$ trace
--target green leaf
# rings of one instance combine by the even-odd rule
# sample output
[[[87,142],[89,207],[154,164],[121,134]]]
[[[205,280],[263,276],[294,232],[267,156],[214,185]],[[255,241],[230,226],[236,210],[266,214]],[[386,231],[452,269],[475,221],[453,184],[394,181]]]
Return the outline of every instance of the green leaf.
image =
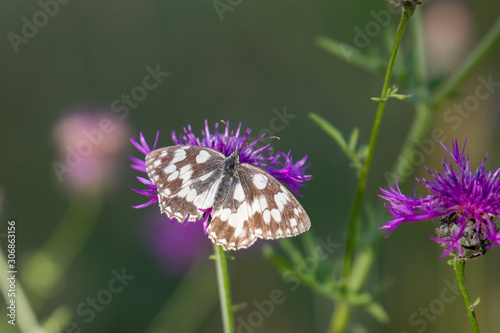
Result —
[[[344,153],[347,152],[347,144],[341,132],[332,125],[326,120],[317,114],[311,113],[309,115],[312,120],[317,124],[333,139],[335,140],[340,147]]]
[[[398,89],[399,89],[397,85],[393,85],[393,86],[388,88],[387,92],[387,96],[389,96],[394,93],[397,93]]]
[[[359,130],[358,128],[354,128],[349,139],[349,148],[351,151],[355,151],[356,145],[357,145],[357,141],[359,137]]]
[[[248,307],[248,303],[246,302],[239,302],[241,303],[234,304],[232,305],[231,310],[235,313],[242,310],[246,309]]]
[[[385,72],[385,65],[383,60],[379,57],[375,57],[364,54],[357,49],[345,43],[323,36],[318,36],[315,40],[315,44],[331,54],[343,60],[349,64],[353,64],[361,68],[374,73],[383,75]]]
[[[381,323],[388,323],[389,321],[389,317],[387,313],[383,307],[380,304],[373,302],[365,306],[365,310],[377,320]]]
[[[311,119],[323,129],[329,136],[333,138],[335,142],[339,145],[344,154],[352,161],[352,165],[358,172],[358,177],[360,171],[362,168],[362,164],[359,159],[355,151],[355,147],[359,135],[359,131],[356,127],[351,134],[348,145],[341,132],[323,118],[316,114],[310,113],[309,115]]]
[[[343,296],[344,300],[353,305],[358,306],[365,306],[371,302],[372,302],[372,297],[370,294],[366,293],[349,293]]]
[[[398,98],[396,99],[402,100],[406,99],[414,95],[412,94],[407,95],[399,94],[392,94],[388,97],[394,98]]]
[[[284,258],[277,254],[271,246],[267,245],[266,244],[263,248],[263,253],[267,260],[273,264],[275,265],[279,272],[283,273],[283,272],[292,270],[292,268],[289,262],[284,259]]]
[[[362,289],[363,284],[371,269],[376,255],[372,247],[370,246],[364,246],[362,250],[358,253],[352,269],[353,274],[348,282],[349,289],[357,292]]]
[[[305,255],[308,257],[314,257],[316,254],[317,249],[318,245],[314,238],[314,234],[313,230],[309,230],[309,232],[303,233],[299,238],[304,249]]]
[[[282,238],[278,240],[278,242],[282,249],[287,255],[295,265],[302,265],[305,261],[301,251],[295,246],[290,238]]]

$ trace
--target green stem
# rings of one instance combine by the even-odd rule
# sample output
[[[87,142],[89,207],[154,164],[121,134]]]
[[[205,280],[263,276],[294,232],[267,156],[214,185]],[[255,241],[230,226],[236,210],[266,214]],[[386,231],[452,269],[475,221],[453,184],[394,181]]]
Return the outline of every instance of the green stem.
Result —
[[[11,298],[9,295],[10,284],[8,279],[6,278],[10,276],[0,277],[0,290],[5,300],[6,304],[10,304],[10,299],[15,299],[16,309],[16,318],[15,323],[21,333],[40,333],[44,331],[39,324],[37,318],[19,281],[16,278],[15,294],[15,298]],[[0,273],[10,275],[6,272],[10,271],[7,264],[6,255],[0,248]],[[4,320],[10,320],[9,316],[1,319]]]
[[[388,93],[391,76],[394,63],[401,40],[406,27],[415,9],[414,7],[411,8],[403,7],[401,17],[398,25],[394,42],[386,72],[377,112],[372,130],[367,156],[359,177],[353,206],[349,223],[344,259],[343,272],[343,278],[345,285],[351,276],[355,253],[358,224],[358,218],[360,213],[368,175],[370,168],[378,135],[380,125]],[[350,305],[343,302],[338,302],[330,326],[329,332],[334,333],[339,333],[344,331],[349,320],[352,310]]]
[[[334,314],[331,321],[330,326],[329,333],[340,333],[344,331],[349,321],[351,314],[351,308],[349,304],[345,302],[339,302],[336,306]]]
[[[345,254],[343,272],[343,277],[346,278],[350,276],[354,259],[355,245],[359,213],[360,213],[367,178],[371,164],[378,135],[378,133],[387,97],[393,65],[402,36],[406,26],[410,18],[414,11],[414,8],[403,8],[402,15],[397,30],[387,69],[375,120],[372,131],[367,156],[359,177],[353,206],[349,223],[347,239],[345,250]]]
[[[414,47],[413,50],[413,57],[415,60],[413,63],[413,71],[416,89],[415,90],[415,114],[402,149],[400,153],[401,158],[398,159],[394,167],[391,185],[394,185],[396,178],[401,183],[407,177],[411,175],[408,173],[404,174],[403,170],[407,170],[407,161],[411,161],[411,156],[418,147],[418,143],[422,141],[433,123],[435,114],[430,108],[430,101],[429,91],[427,87],[427,77],[425,59],[425,45],[423,35],[423,28],[421,11],[417,11],[412,18],[412,34]]]
[[[472,329],[473,333],[480,333],[478,322],[475,313],[475,309],[471,302],[470,298],[466,289],[465,283],[464,272],[465,260],[458,259],[453,260],[454,264],[454,268],[459,286],[466,308],[469,319]]]
[[[225,253],[221,246],[214,245],[214,249],[216,264],[216,271],[218,284],[220,305],[221,309],[222,319],[223,323],[224,333],[234,333],[234,321],[232,309],[231,294],[230,287],[230,283],[228,273],[226,257]]]
[[[470,54],[458,68],[458,70],[446,80],[441,89],[435,94],[433,102],[433,108],[437,109],[455,90],[467,77],[487,54],[498,40],[500,36],[500,16],[495,22],[488,32]]]
[[[42,246],[39,251],[28,260],[23,277],[23,282],[33,291],[39,296],[33,307],[37,308],[42,305],[45,299],[50,296],[53,290],[67,269],[81,251],[94,228],[101,205],[100,195],[94,194],[90,195],[84,195],[73,198],[72,202],[66,214],[56,228]]]
[[[353,293],[359,292],[365,283],[368,277],[376,255],[375,254],[376,252],[371,243],[358,255],[353,266],[353,273],[349,281],[348,288]],[[330,324],[330,333],[340,333],[344,331],[348,323],[351,316],[352,309],[350,304],[346,302],[338,302]]]

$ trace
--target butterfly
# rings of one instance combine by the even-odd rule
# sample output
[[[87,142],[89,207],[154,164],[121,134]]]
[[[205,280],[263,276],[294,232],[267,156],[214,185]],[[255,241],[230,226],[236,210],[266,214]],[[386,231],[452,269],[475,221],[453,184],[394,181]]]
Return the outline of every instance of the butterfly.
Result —
[[[219,151],[202,146],[178,145],[158,149],[150,152],[146,157],[146,169],[150,179],[158,189],[158,200],[162,213],[180,222],[188,221],[193,222],[203,218],[206,210],[211,208],[211,220],[206,232],[213,243],[222,246],[224,250],[235,250],[247,248],[259,238],[266,239],[274,239],[295,236],[310,229],[310,220],[306,212],[294,196],[274,177],[259,167],[246,163],[240,163],[237,150],[227,157]]]

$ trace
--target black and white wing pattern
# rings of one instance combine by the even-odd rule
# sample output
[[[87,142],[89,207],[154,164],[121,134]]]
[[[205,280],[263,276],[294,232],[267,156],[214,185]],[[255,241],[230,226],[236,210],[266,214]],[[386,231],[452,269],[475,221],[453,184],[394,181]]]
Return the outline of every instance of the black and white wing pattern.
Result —
[[[213,206],[216,193],[223,176],[222,166],[226,157],[219,151],[204,147],[194,146],[171,146],[152,151],[146,157],[146,169],[150,179],[158,188],[158,200],[161,212],[166,214],[170,219],[175,219],[180,222],[188,221],[193,222],[202,218],[204,212],[198,209],[206,209]]]
[[[268,173],[261,169],[250,164],[242,163],[237,170],[237,178],[233,186],[223,202],[216,201],[214,205],[214,214],[207,231],[209,236],[214,243],[221,245],[227,250],[233,250],[250,247],[258,238],[267,239],[274,239],[294,236],[309,230],[310,222],[308,215],[297,200],[281,183]]]
[[[275,178],[260,168],[246,163],[239,163],[239,156],[237,152],[228,157],[216,150],[198,146],[172,146],[153,151],[146,156],[146,168],[151,180],[158,188],[158,197],[161,211],[171,218],[180,221],[195,221],[201,219],[205,213],[199,209],[212,208],[212,218],[207,231],[209,237],[215,244],[220,245],[226,250],[235,250],[250,247],[258,238],[271,239],[294,236],[308,230],[310,226],[310,221],[304,209],[291,193]]]

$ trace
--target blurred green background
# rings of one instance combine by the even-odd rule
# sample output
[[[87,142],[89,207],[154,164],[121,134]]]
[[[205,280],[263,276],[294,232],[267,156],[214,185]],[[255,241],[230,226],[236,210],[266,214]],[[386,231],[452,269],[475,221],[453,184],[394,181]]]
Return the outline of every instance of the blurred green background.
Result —
[[[322,35],[356,46],[357,34],[381,11],[388,11],[386,1],[220,1],[231,9],[218,14],[213,1],[71,1],[64,4],[31,36],[13,48],[12,33],[22,36],[22,27],[43,9],[35,0],[0,3],[1,55],[0,187],[1,197],[0,239],[4,252],[8,220],[16,219],[17,263],[21,285],[24,280],[43,281],[50,270],[42,270],[38,276],[26,276],[30,261],[65,217],[81,227],[89,226],[89,236],[64,271],[62,278],[45,299],[28,287],[24,288],[42,323],[58,311],[53,318],[72,321],[81,332],[221,332],[221,325],[213,263],[209,258],[210,240],[201,236],[205,248],[190,270],[174,271],[151,247],[148,219],[158,208],[131,209],[145,199],[130,188],[142,188],[130,167],[127,155],[142,156],[126,141],[113,173],[118,180],[100,194],[76,194],[64,177],[59,181],[51,165],[60,158],[53,130],[63,117],[74,112],[102,110],[109,113],[114,100],[142,85],[148,66],[170,74],[119,122],[135,138],[141,130],[150,143],[160,129],[159,147],[173,144],[169,134],[191,124],[196,134],[202,130],[204,118],[212,125],[222,119],[254,129],[253,134],[270,127],[278,109],[294,116],[276,133],[281,139],[272,144],[283,152],[292,149],[295,159],[308,154],[312,179],[302,191],[302,203],[312,220],[312,232],[340,244],[333,257],[341,256],[356,178],[341,150],[307,117],[312,111],[326,118],[345,134],[359,126],[361,142],[367,142],[377,106],[370,98],[380,93],[383,78],[350,65],[314,45],[314,37]],[[392,321],[385,327],[361,312],[353,318],[373,332],[470,332],[462,300],[456,298],[423,325],[412,325],[409,318],[422,307],[437,306],[448,281],[455,282],[452,268],[439,258],[442,249],[429,239],[436,224],[428,222],[402,226],[383,242],[371,277],[387,286],[378,294]],[[254,332],[325,332],[331,312],[330,303],[302,286],[293,291],[257,249],[233,253],[236,259],[229,263],[234,302],[244,306],[235,316],[246,321],[255,309],[254,301],[268,300],[273,290],[281,290],[286,298]],[[500,14],[500,4],[484,1],[432,1],[423,7],[429,72],[437,76],[453,69],[478,41]],[[500,94],[496,90],[455,129],[443,116],[447,109],[475,92],[479,76],[500,82],[500,47],[496,47],[460,89],[460,93],[440,110],[434,126],[444,130],[449,140],[467,140],[472,166],[478,166],[488,151],[487,167],[494,169],[500,165],[499,122]],[[415,111],[408,101],[390,100],[384,116],[365,201],[381,207],[378,186],[387,186],[383,173],[392,169]],[[499,248],[494,248],[484,257],[467,264],[466,277],[471,298],[482,297],[477,313],[483,332],[496,332],[500,326]],[[123,270],[136,277],[87,323],[89,316],[76,314],[79,305],[108,287],[114,271]],[[384,45],[385,35],[392,36],[399,16],[391,14],[389,24],[360,48],[365,53]],[[412,175],[425,176],[424,165],[439,169],[442,150],[436,147]],[[1,303],[0,332],[19,332],[7,322],[6,307]],[[84,233],[77,232],[75,238],[65,238],[69,253]],[[194,245],[187,241],[177,246],[180,254]],[[406,34],[400,56],[412,47]],[[402,187],[410,193],[415,185],[411,178]],[[412,93],[411,85],[399,88],[401,93]]]

